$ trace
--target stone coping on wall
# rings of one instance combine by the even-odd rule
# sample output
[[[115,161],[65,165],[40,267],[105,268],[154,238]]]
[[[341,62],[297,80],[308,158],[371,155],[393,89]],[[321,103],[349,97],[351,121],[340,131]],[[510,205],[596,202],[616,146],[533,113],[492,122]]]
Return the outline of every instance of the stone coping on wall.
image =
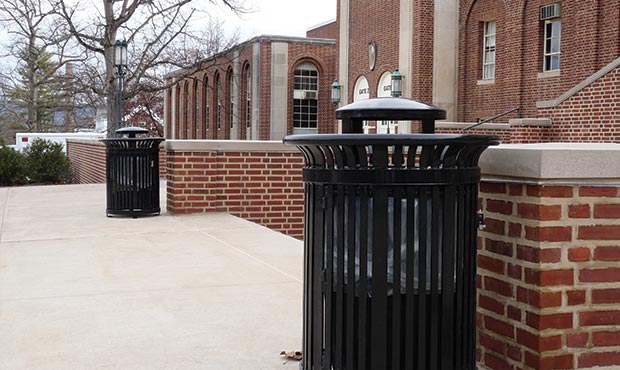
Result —
[[[435,121],[435,128],[440,129],[463,129],[471,126],[477,124],[476,122],[455,122],[439,121]],[[482,129],[501,130],[505,130],[509,129],[510,125],[503,123],[494,123],[488,122],[474,128],[475,129]]]
[[[553,100],[547,101],[540,101],[536,102],[536,108],[552,108],[557,106],[578,93],[602,77],[616,68],[620,66],[620,58],[618,58],[613,61],[593,74],[557,98]]]
[[[551,119],[547,118],[519,118],[515,119],[509,119],[509,126],[513,127],[514,126],[519,126],[542,127],[551,127]]]
[[[514,179],[539,184],[591,184],[620,185],[620,144],[606,143],[540,143],[538,144],[505,144],[495,147],[488,148],[481,157],[479,162],[484,180],[500,179],[507,180]]]
[[[168,140],[163,143],[166,150],[171,151],[204,152],[280,152],[284,153],[299,152],[295,147],[286,146],[280,141],[260,141],[238,140]]]
[[[105,144],[99,139],[83,139],[69,138],[68,137],[67,142],[82,144],[95,145],[104,146]],[[163,147],[163,143],[161,143],[159,148]]]
[[[95,145],[99,145],[101,146],[105,145],[98,139],[83,139],[69,138],[68,137],[67,142],[83,144]]]

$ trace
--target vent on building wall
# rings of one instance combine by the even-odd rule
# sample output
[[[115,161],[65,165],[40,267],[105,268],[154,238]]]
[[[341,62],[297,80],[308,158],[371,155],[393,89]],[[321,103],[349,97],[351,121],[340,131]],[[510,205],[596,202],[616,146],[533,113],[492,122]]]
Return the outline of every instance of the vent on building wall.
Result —
[[[307,91],[303,91],[302,99],[307,100],[316,100],[317,98],[317,91],[311,91],[305,90]]]
[[[560,3],[554,3],[556,4],[551,4],[540,7],[540,20],[545,20],[560,17],[561,15],[561,7]]]

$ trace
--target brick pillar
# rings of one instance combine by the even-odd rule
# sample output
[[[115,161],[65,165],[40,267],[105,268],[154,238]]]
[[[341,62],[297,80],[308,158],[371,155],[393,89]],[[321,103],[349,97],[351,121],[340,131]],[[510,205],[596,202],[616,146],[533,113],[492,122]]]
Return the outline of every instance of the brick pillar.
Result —
[[[509,145],[491,149],[480,159],[485,179],[480,186],[480,206],[484,210],[486,229],[479,234],[478,277],[478,291],[479,359],[481,367],[498,370],[579,369],[601,366],[605,369],[620,369],[620,263],[620,167],[610,168],[607,155],[620,159],[620,150],[609,146],[572,146],[536,144],[532,145]]]

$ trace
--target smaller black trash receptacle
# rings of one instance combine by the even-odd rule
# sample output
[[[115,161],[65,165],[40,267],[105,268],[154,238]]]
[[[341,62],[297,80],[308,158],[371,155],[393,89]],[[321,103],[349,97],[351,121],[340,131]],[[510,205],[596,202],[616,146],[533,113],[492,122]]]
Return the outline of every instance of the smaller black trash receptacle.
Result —
[[[114,215],[122,215],[135,217],[160,214],[159,177],[159,144],[165,139],[161,138],[136,138],[136,135],[148,133],[147,129],[132,127],[127,127],[115,131],[120,135],[127,135],[127,137],[102,139],[106,147],[106,167],[107,201],[106,213],[108,217]]]

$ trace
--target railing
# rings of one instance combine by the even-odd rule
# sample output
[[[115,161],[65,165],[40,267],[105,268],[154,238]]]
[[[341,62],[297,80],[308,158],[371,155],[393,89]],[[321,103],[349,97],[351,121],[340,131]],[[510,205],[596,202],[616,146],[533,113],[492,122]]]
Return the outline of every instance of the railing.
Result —
[[[519,114],[518,112],[520,108],[518,106],[517,108],[513,108],[504,112],[478,122],[478,123],[472,125],[462,129],[461,132],[464,132],[471,129],[479,126],[485,123],[491,122],[492,121],[496,119],[512,113],[517,111],[517,118],[519,118]]]

